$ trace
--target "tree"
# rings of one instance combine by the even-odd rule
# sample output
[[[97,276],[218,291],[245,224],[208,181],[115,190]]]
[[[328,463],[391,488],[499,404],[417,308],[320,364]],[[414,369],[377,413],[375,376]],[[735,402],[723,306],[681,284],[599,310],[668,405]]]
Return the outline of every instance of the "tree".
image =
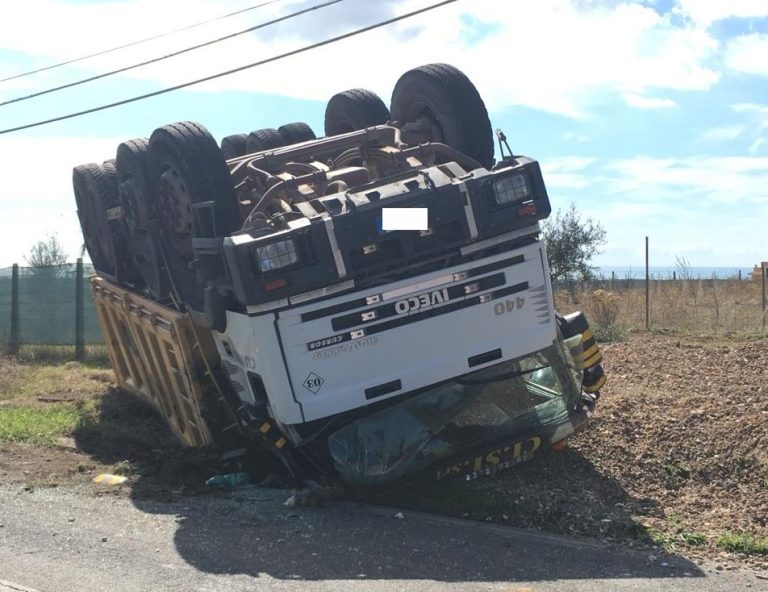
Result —
[[[69,258],[63,247],[60,243],[56,235],[53,235],[49,235],[43,240],[38,241],[30,250],[30,254],[24,257],[24,258],[29,267],[36,268],[40,268],[67,264]]]
[[[542,224],[542,230],[546,243],[552,281],[586,281],[592,279],[595,274],[595,268],[589,264],[593,256],[601,252],[597,249],[606,242],[606,232],[599,222],[591,218],[583,219],[573,202],[564,213],[559,210]]]

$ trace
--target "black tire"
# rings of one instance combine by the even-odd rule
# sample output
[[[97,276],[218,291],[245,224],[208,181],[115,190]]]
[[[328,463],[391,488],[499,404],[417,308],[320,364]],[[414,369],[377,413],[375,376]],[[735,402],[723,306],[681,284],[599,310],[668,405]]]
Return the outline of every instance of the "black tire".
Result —
[[[158,221],[161,251],[172,283],[172,288],[180,301],[192,310],[202,311],[204,307],[204,292],[211,269],[200,269],[202,262],[196,261],[191,241],[199,235],[200,230],[195,222],[193,206],[198,203],[213,201],[213,217],[216,227],[210,230],[217,236],[227,236],[241,227],[240,209],[226,162],[217,144],[211,135],[202,125],[192,122],[180,122],[161,127],[154,131],[149,141],[149,186],[153,199],[152,210]],[[220,264],[215,273],[223,274]]]
[[[154,298],[160,300],[167,298],[170,292],[170,285],[160,249],[152,220],[153,205],[148,183],[149,173],[148,167],[149,143],[148,139],[135,139],[121,143],[118,147],[116,155],[116,167],[118,175],[118,193],[123,212],[127,237],[133,253],[135,264],[149,291]]]
[[[416,121],[424,115],[433,123],[436,130],[435,136],[431,140],[445,143],[473,158],[487,168],[493,166],[494,144],[492,130],[486,107],[476,88],[465,74],[456,68],[446,64],[430,64],[408,71],[400,77],[393,91],[391,104],[392,118],[402,124]]]
[[[246,153],[249,154],[266,150],[270,150],[285,145],[284,139],[276,129],[270,128],[266,128],[253,131],[247,136],[247,149]]]
[[[316,139],[316,135],[310,126],[303,122],[295,122],[283,125],[278,128],[278,132],[283,139],[284,145],[291,145]]]
[[[117,175],[113,161],[109,160],[100,165],[91,164],[75,167],[73,171],[73,184],[78,210],[78,214],[87,251],[96,270],[101,274],[121,283],[141,284],[141,279],[135,266],[132,253],[126,235],[123,217],[118,209],[119,203],[117,195]]]
[[[324,126],[326,136],[333,136],[387,123],[390,118],[390,112],[380,97],[368,89],[352,89],[335,94],[328,102],[325,113]]]
[[[233,134],[223,138],[221,142],[221,150],[224,157],[227,160],[239,157],[245,155],[247,152],[247,146],[248,134]]]
[[[110,258],[108,251],[110,244],[103,239],[103,230],[98,222],[95,198],[93,193],[94,179],[101,175],[99,164],[91,163],[74,167],[73,172],[73,186],[77,207],[77,212],[87,252],[96,271],[114,277],[114,268],[109,264]]]
[[[99,220],[106,222],[106,240],[111,242],[111,261],[114,271],[114,277],[118,282],[139,286],[143,286],[143,280],[136,265],[125,222],[124,212],[122,211],[119,194],[119,179],[114,158],[103,162],[100,168],[105,183],[98,189],[97,202],[103,209],[96,214]]]

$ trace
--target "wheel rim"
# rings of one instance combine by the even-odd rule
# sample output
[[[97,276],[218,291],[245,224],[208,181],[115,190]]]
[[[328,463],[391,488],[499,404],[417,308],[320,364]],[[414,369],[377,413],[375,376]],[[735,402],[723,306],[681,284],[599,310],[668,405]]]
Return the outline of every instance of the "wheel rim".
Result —
[[[137,233],[145,234],[145,230],[141,226],[141,221],[146,218],[142,215],[141,209],[136,195],[137,191],[136,182],[133,177],[127,177],[120,185],[119,189],[121,196],[121,200],[124,210],[124,217],[127,229],[130,235]]]
[[[436,142],[445,143],[446,141],[444,130],[439,119],[431,108],[425,103],[416,101],[412,104],[408,111],[407,122],[416,122],[423,118],[429,122],[429,135],[431,141]]]
[[[168,232],[170,241],[174,248],[186,261],[190,261],[193,255],[191,243],[193,227],[192,202],[184,182],[176,170],[172,167],[167,167],[160,176],[157,192],[161,208],[163,224]]]

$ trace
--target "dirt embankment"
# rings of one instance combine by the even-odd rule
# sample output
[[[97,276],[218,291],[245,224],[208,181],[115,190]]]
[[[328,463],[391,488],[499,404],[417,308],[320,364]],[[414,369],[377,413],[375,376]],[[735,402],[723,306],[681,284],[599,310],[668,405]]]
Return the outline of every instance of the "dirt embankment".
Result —
[[[422,491],[398,494],[398,501],[424,509],[436,508],[450,514],[517,526],[628,542],[632,545],[656,545],[693,557],[707,557],[768,568],[768,547],[763,547],[768,536],[768,340],[729,343],[642,335],[625,342],[603,346],[604,363],[609,379],[595,415],[587,430],[570,440],[566,451],[547,455],[491,478],[452,486],[425,486]],[[737,555],[726,550],[751,545],[750,554]]]
[[[515,526],[619,541],[631,545],[655,545],[691,557],[712,557],[725,565],[743,563],[768,569],[768,426],[768,340],[727,342],[640,334],[627,342],[603,346],[604,364],[609,378],[595,416],[586,431],[571,439],[565,452],[545,455],[496,476],[467,483],[441,483],[408,488],[378,501]],[[132,477],[123,490],[139,487],[147,496],[154,491],[199,490],[205,476],[216,469],[211,456],[192,460],[181,454],[156,416],[115,390],[107,389],[72,435],[51,448],[7,443],[0,445],[0,481],[9,482],[65,483],[71,481],[88,482],[96,472],[121,469]]]

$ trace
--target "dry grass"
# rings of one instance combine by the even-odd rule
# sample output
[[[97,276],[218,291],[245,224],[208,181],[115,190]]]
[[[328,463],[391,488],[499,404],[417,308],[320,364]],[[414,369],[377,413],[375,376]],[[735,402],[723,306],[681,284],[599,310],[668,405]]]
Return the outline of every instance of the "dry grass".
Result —
[[[41,398],[53,400],[70,400],[88,398],[101,394],[115,380],[111,370],[90,367],[74,362],[68,362],[62,365],[44,364],[26,364],[11,358],[0,358],[0,402],[24,402]]]
[[[761,311],[761,286],[759,282],[740,281],[736,279],[682,279],[678,280],[651,280],[649,292],[650,300],[650,330],[666,333],[701,335],[721,335],[747,337],[763,335],[763,315]],[[633,281],[616,281],[612,290],[595,285],[572,291],[559,290],[556,295],[556,303],[559,310],[566,313],[578,309],[584,310],[597,330],[598,336],[605,340],[615,340],[628,332],[645,330],[645,282]]]

